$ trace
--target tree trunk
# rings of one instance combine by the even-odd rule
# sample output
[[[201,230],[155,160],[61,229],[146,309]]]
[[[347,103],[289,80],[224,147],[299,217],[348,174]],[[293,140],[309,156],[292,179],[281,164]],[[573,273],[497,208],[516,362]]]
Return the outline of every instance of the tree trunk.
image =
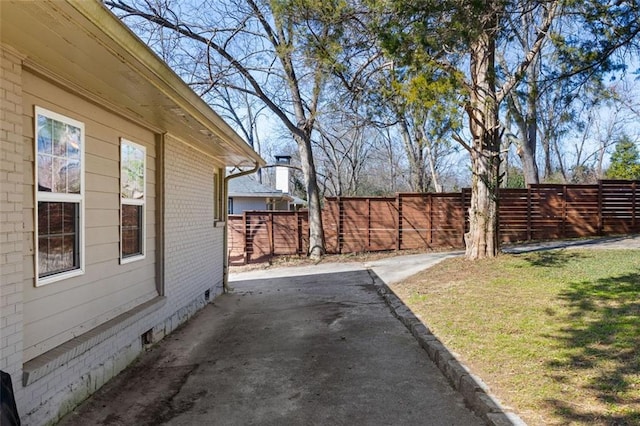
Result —
[[[310,135],[304,138],[296,136],[296,140],[301,160],[301,166],[305,182],[308,199],[309,246],[308,254],[311,258],[316,259],[320,258],[325,252],[324,236],[321,213],[321,208],[319,190],[315,169],[315,165],[312,153],[311,144],[311,138]]]
[[[602,143],[600,148],[598,151],[596,166],[596,178],[599,180],[603,179],[604,175],[603,168],[604,157],[606,152],[606,147],[604,143]]]
[[[467,111],[470,121],[470,129],[473,139],[471,150],[472,172],[471,205],[469,209],[469,232],[465,233],[466,257],[472,260],[496,256],[499,248],[498,237],[498,195],[500,152],[500,139],[497,102],[495,84],[495,40],[490,33],[486,32],[474,43],[471,50],[470,67],[471,77],[474,82]]]
[[[538,125],[537,120],[538,116],[537,111],[538,93],[536,68],[538,65],[538,59],[535,59],[527,70],[529,90],[527,94],[527,109],[524,122],[525,126],[523,130],[523,144],[520,157],[522,161],[525,180],[525,185],[535,184],[539,184],[539,172],[536,159],[537,139]]]
[[[399,121],[400,132],[402,136],[409,165],[409,182],[411,190],[415,192],[426,192],[425,178],[424,173],[424,161],[422,157],[422,150],[419,141],[414,141],[408,126],[405,120],[401,118]]]
[[[558,163],[558,167],[562,177],[563,181],[564,184],[568,183],[568,177],[566,169],[564,164],[563,155],[558,143],[558,138],[554,138],[554,150],[556,154]]]
[[[550,178],[553,172],[552,168],[551,157],[551,144],[548,135],[544,135],[541,142],[543,147],[545,167],[544,170],[544,179],[547,180]]]
[[[442,187],[440,183],[439,176],[436,170],[435,164],[436,160],[433,154],[432,146],[431,141],[424,140],[423,143],[425,144],[427,151],[427,159],[431,175],[431,182],[436,193],[442,193]]]
[[[536,142],[535,135],[531,141],[531,135],[528,135],[522,142],[521,146],[519,147],[518,154],[521,160],[523,167],[523,172],[526,185],[535,184],[539,184],[539,174],[536,159],[535,144]],[[528,126],[528,130],[531,130],[531,126]]]

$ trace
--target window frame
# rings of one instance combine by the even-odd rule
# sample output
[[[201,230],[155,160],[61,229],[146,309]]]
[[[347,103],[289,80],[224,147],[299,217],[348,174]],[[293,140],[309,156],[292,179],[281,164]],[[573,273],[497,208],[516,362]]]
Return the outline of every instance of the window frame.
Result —
[[[145,259],[146,257],[146,239],[147,235],[146,228],[146,215],[147,211],[146,207],[147,183],[147,151],[145,146],[124,138],[120,138],[120,161],[119,196],[120,200],[119,219],[120,238],[119,243],[119,258],[120,264],[125,264]],[[142,169],[143,173],[142,177],[143,195],[141,199],[127,198],[123,197],[123,182],[122,175],[124,162],[123,161],[122,151],[125,144],[133,147],[142,151],[143,155],[143,165]],[[123,205],[131,205],[141,207],[140,240],[139,242],[141,253],[124,256],[123,252],[124,241],[123,234]]]
[[[34,207],[34,242],[35,288],[66,279],[85,274],[85,229],[84,225],[85,211],[85,147],[86,135],[84,123],[79,121],[36,105],[34,109],[34,196],[35,200]],[[40,116],[78,128],[80,132],[80,147],[79,151],[80,171],[80,194],[45,191],[39,191],[39,131],[38,120]],[[77,254],[78,266],[71,270],[56,272],[40,277],[39,256],[40,252],[39,241],[39,202],[56,203],[72,203],[77,205],[76,239],[74,243],[79,251]]]
[[[233,197],[228,197],[227,202],[227,209],[228,215],[232,215],[233,213],[233,206],[234,208],[233,201]]]

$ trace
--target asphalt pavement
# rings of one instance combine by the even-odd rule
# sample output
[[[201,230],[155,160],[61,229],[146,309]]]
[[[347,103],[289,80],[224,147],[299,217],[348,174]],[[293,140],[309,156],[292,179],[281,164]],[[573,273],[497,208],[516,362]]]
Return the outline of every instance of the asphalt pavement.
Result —
[[[389,281],[399,280],[456,253],[396,257],[367,264],[321,264],[317,266],[256,271],[233,275],[231,282],[232,292],[218,297],[185,325],[140,357],[136,363],[106,385],[60,423],[64,425],[430,425],[479,425],[485,423],[467,408],[460,393],[456,392],[403,324],[395,318],[373,284],[380,277]]]

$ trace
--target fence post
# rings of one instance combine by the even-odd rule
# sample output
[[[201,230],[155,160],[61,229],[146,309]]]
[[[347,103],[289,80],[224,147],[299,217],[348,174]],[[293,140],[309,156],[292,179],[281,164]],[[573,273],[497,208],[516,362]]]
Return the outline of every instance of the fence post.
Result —
[[[271,259],[274,255],[274,226],[273,219],[274,221],[273,213],[269,213],[267,225],[267,230],[269,238],[269,249],[270,257]]]
[[[532,202],[531,185],[529,184],[527,188],[527,241],[531,241],[532,239],[532,216],[531,212],[532,208]]]
[[[636,232],[636,181],[633,181],[632,184],[632,232]]]
[[[428,241],[431,246],[433,245],[433,234],[434,230],[433,221],[433,195],[432,193],[428,193],[429,203],[428,202],[429,208],[429,237]]]
[[[397,235],[396,248],[398,251],[401,250],[402,226],[402,207],[401,196],[397,192],[396,196],[396,200],[397,222]]]
[[[562,186],[563,195],[562,200],[562,217],[561,234],[562,238],[566,238],[566,226],[567,204],[567,186],[566,184]]]
[[[462,246],[466,248],[465,236],[466,226],[466,222],[467,218],[466,217],[467,213],[466,206],[465,193],[464,188],[460,188],[461,200],[461,228]]]
[[[367,217],[367,251],[371,251],[371,199],[367,197],[367,210],[368,208]]]
[[[247,216],[246,212],[243,212],[242,216],[243,234],[243,243],[244,241],[243,247],[244,245],[243,252],[243,260],[244,264],[247,264],[249,260],[249,255],[248,246],[249,244],[247,234],[248,236],[247,227],[248,229]]]
[[[602,180],[598,180],[598,225],[597,234],[602,236],[603,232],[603,191]]]
[[[496,239],[499,248],[502,243],[502,225],[504,221],[501,218],[500,209],[502,197],[500,185],[496,189],[496,208],[497,224],[496,235],[495,239]]]
[[[339,240],[337,242],[338,254],[342,254],[342,199],[341,197],[337,197],[336,200],[336,204],[338,207],[338,234],[336,238]]]
[[[298,255],[302,254],[302,250],[301,223],[300,216],[298,211],[295,211],[296,233],[296,251]]]

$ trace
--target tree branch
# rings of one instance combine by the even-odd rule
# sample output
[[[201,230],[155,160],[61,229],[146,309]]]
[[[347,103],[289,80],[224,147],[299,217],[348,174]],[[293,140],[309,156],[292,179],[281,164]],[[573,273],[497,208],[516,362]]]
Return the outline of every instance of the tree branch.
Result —
[[[550,28],[555,18],[558,5],[558,0],[553,0],[551,4],[542,26],[538,29],[536,39],[531,48],[522,61],[511,76],[496,93],[496,100],[499,104],[508,93],[512,90],[514,86],[520,82],[530,64],[541,49],[543,44],[547,37]]]
[[[226,86],[256,96],[285,124],[285,127],[295,135],[304,137],[304,132],[293,123],[282,109],[272,101],[268,95],[263,90],[260,84],[243,64],[223,47],[211,39],[207,39],[199,34],[192,31],[188,26],[175,22],[170,21],[164,17],[156,14],[147,13],[137,9],[121,1],[116,1],[106,0],[105,5],[121,10],[131,15],[140,17],[161,26],[172,30],[191,39],[199,42],[214,50],[223,58],[239,73],[243,76],[254,90],[253,92],[233,85]]]
[[[466,150],[470,153],[473,151],[473,148],[461,137],[455,132],[452,133],[452,138],[458,143]]]

